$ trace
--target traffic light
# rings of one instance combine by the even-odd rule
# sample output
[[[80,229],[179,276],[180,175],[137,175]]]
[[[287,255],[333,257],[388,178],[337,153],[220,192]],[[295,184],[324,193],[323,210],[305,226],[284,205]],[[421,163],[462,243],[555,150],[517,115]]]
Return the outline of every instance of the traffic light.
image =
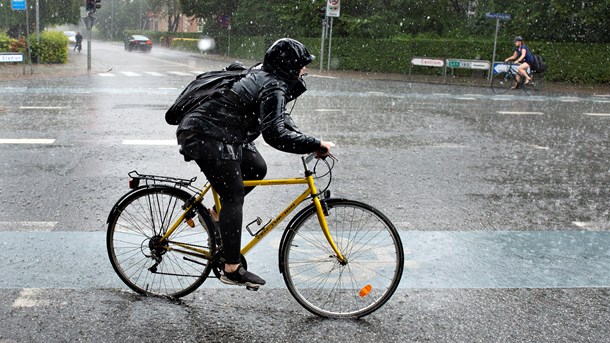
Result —
[[[92,11],[95,7],[95,3],[94,1],[96,0],[86,0],[86,11]]]
[[[324,19],[326,16],[326,7],[321,7],[319,12],[320,18]]]
[[[96,10],[101,8],[101,0],[95,0],[95,8]]]

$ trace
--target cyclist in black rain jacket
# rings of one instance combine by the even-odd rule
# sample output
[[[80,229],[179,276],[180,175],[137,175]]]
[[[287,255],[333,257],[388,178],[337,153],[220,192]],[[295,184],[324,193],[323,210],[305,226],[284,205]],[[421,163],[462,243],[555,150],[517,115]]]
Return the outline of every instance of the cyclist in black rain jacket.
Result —
[[[261,71],[252,72],[234,83],[229,91],[214,97],[184,116],[178,126],[177,137],[181,152],[187,160],[195,160],[220,197],[222,206],[218,219],[221,232],[225,265],[221,281],[228,284],[241,285],[257,288],[266,283],[263,279],[243,268],[240,264],[241,235],[243,216],[242,209],[245,195],[253,189],[244,189],[243,180],[264,179],[267,170],[266,163],[252,142],[260,135],[271,146],[282,151],[300,154],[318,152],[319,158],[330,154],[331,144],[301,133],[286,111],[286,104],[301,95],[306,89],[302,78],[307,66],[315,57],[309,53],[303,44],[293,39],[284,38],[277,41],[266,51]],[[211,212],[214,218],[216,214],[212,208]]]

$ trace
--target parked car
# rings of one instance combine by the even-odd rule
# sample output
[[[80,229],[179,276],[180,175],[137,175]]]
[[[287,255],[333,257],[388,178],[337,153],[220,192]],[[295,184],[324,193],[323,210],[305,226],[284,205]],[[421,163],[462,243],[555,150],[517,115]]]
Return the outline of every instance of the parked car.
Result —
[[[140,35],[132,35],[127,37],[125,41],[125,50],[129,51],[136,50],[140,50],[144,52],[150,52],[152,48],[152,41],[148,38],[144,36]]]
[[[76,40],[75,35],[76,37],[76,32],[74,31],[66,31],[62,32],[68,37],[68,40],[70,44],[76,44]]]

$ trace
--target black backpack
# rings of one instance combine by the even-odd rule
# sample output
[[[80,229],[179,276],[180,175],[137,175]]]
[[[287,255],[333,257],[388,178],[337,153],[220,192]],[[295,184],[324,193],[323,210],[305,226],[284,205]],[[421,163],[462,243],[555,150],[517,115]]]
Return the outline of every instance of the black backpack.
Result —
[[[533,66],[531,66],[533,70],[540,73],[546,71],[548,67],[546,64],[544,64],[542,56],[538,54],[535,54],[534,56],[533,54],[534,60]]]
[[[222,92],[227,89],[236,81],[250,73],[259,71],[262,69],[256,69],[260,64],[248,69],[243,66],[240,62],[236,62],[220,71],[212,71],[200,74],[186,87],[178,97],[173,105],[166,111],[165,118],[166,122],[171,125],[178,125],[182,117],[209,99],[214,95]]]

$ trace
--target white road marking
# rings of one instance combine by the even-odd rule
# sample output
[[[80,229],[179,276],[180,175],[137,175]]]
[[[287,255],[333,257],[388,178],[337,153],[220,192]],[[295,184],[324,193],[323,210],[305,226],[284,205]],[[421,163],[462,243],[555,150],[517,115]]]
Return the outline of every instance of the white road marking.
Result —
[[[123,140],[122,144],[125,145],[142,145],[155,146],[162,145],[164,146],[177,145],[177,141],[175,139],[171,140]]]
[[[320,75],[314,75],[308,74],[307,77],[323,78],[330,79],[336,79],[336,77]]]
[[[58,222],[42,221],[13,221],[15,222],[7,221],[0,221],[0,231],[37,232],[50,232],[54,229]]]
[[[534,145],[530,145],[532,148],[540,150],[550,150],[550,148],[545,146]]]
[[[119,72],[122,74],[130,77],[141,76],[140,74],[133,72]]]
[[[610,113],[583,113],[586,115],[591,116],[606,117],[610,117]]]
[[[55,141],[55,139],[0,139],[0,144],[53,144]]]
[[[319,112],[341,112],[344,110],[340,109],[314,109],[314,111]]]
[[[500,114],[517,115],[542,115],[545,113],[543,112],[529,112],[511,111],[498,111],[496,112]]]
[[[564,102],[580,102],[581,100],[581,99],[573,97],[561,97],[560,96],[559,101]]]
[[[39,306],[44,306],[50,304],[49,300],[41,299],[43,297],[42,293],[42,289],[36,288],[25,288],[21,290],[18,298],[13,302],[12,307],[16,309],[19,308],[29,308]]]
[[[68,109],[71,107],[55,106],[20,106],[19,109],[42,109],[46,110],[59,109]]]
[[[192,74],[184,72],[176,71],[169,71],[166,73],[182,76],[192,76]]]
[[[454,97],[454,99],[459,100],[476,100],[476,98],[472,97]]]
[[[156,77],[164,76],[163,74],[156,72],[147,72],[145,73]]]
[[[97,75],[104,77],[114,77],[117,76],[112,73],[100,73]]]

